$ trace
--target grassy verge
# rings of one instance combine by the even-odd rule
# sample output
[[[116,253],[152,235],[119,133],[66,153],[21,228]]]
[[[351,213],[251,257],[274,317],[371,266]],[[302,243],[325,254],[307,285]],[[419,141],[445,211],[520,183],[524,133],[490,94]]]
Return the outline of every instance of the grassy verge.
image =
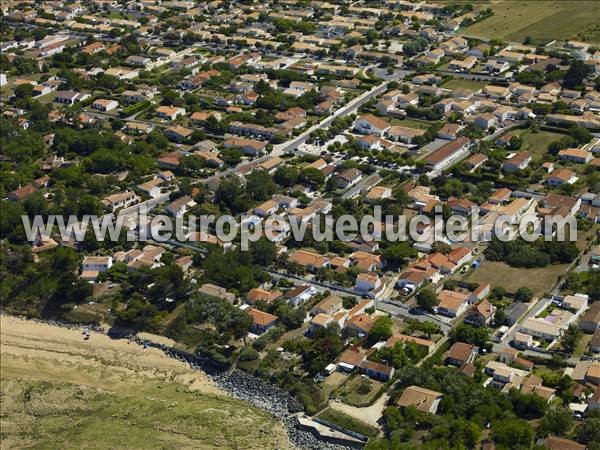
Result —
[[[362,422],[338,411],[329,408],[318,416],[321,419],[335,424],[368,437],[376,437],[380,431],[376,428]]]

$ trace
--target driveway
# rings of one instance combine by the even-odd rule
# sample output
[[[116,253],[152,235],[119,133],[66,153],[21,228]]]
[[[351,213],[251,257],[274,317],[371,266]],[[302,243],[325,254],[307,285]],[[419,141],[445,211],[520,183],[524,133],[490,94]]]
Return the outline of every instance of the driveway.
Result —
[[[346,404],[336,400],[329,400],[329,406],[333,409],[339,411],[349,416],[368,424],[376,427],[380,426],[378,422],[382,416],[388,400],[389,396],[387,393],[383,393],[371,406],[365,407],[357,407]]]

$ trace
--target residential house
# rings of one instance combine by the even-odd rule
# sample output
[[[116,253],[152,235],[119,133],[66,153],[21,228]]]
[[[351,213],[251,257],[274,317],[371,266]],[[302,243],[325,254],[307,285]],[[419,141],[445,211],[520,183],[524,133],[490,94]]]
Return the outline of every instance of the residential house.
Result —
[[[468,56],[463,59],[455,59],[451,60],[448,64],[448,69],[457,72],[465,72],[473,68],[477,63],[477,58],[473,56]]]
[[[427,349],[427,353],[430,354],[435,347],[435,342],[431,341],[427,339],[401,334],[395,334],[387,340],[385,344],[385,347],[393,348],[397,343],[406,344],[411,343],[424,348]]]
[[[362,174],[360,170],[355,168],[351,168],[346,170],[339,174],[336,178],[336,185],[341,189],[347,189],[353,186],[357,183],[362,179]]]
[[[367,293],[377,290],[381,285],[381,280],[377,273],[373,272],[368,273],[359,273],[356,279],[355,290],[360,292]]]
[[[488,97],[497,100],[506,100],[510,98],[511,94],[509,87],[490,85],[486,85],[482,90],[483,94]]]
[[[489,326],[493,320],[497,308],[486,299],[485,299],[480,302],[472,307],[470,311],[465,318],[465,322],[475,326]]]
[[[450,197],[446,203],[447,206],[452,210],[453,214],[469,217],[474,213],[478,213],[478,208],[477,204],[465,198],[458,198]]]
[[[458,367],[468,364],[473,362],[476,356],[477,352],[477,347],[466,343],[460,342],[455,342],[450,348],[446,355],[445,362],[448,365],[452,365]]]
[[[306,250],[299,249],[295,251],[288,256],[288,261],[299,265],[305,268],[310,271],[314,271],[322,268],[326,268],[329,264],[330,259],[318,253]]]
[[[32,184],[28,184],[13,191],[8,194],[7,197],[10,201],[19,201],[23,200],[35,192],[36,192],[36,188]]]
[[[369,202],[374,202],[390,198],[392,195],[392,190],[390,187],[382,186],[373,186],[369,191],[365,197],[365,200]]]
[[[371,114],[367,114],[359,117],[355,120],[354,125],[354,130],[361,134],[371,134],[376,135],[381,137],[390,127],[389,123]]]
[[[99,100],[95,100],[92,104],[92,108],[103,112],[107,112],[118,107],[119,103],[115,100],[103,99],[97,99]]]
[[[185,141],[189,139],[193,133],[193,130],[184,127],[180,125],[175,125],[175,126],[167,128],[164,132],[167,137],[172,140],[180,142]]]
[[[163,119],[168,120],[175,120],[179,117],[186,115],[186,110],[180,107],[166,106],[161,106],[156,109],[157,116]]]
[[[593,157],[592,153],[586,150],[575,148],[569,148],[558,151],[558,155],[559,159],[567,161],[575,162],[576,163],[585,164],[591,161]]]
[[[89,98],[91,95],[72,91],[56,91],[54,98],[55,102],[68,105],[72,105],[78,102],[83,101]]]
[[[515,154],[509,158],[505,161],[502,167],[505,172],[513,172],[525,169],[531,163],[532,157],[529,152],[523,151]]]
[[[438,131],[438,137],[442,139],[450,140],[454,140],[458,138],[459,134],[458,133],[464,129],[465,125],[454,123],[445,123]]]
[[[268,143],[252,139],[238,138],[229,138],[224,141],[224,147],[229,148],[236,147],[241,149],[246,155],[255,156],[259,155],[264,152],[264,151]]]
[[[596,301],[597,302],[592,303],[590,307],[581,318],[579,323],[580,329],[587,333],[593,333],[600,328],[600,302]]]
[[[355,334],[360,335],[368,335],[368,334],[374,326],[377,319],[367,314],[363,313],[352,315],[349,313],[344,325],[345,329]]]
[[[563,330],[562,326],[556,324],[548,320],[536,317],[527,317],[520,326],[520,332],[536,337],[544,339],[547,341],[552,341],[558,338],[562,335]]]
[[[312,315],[321,314],[325,314],[332,315],[339,311],[343,307],[343,302],[342,298],[336,295],[329,295],[312,308],[311,313]]]
[[[196,202],[189,196],[183,196],[171,202],[166,208],[167,213],[174,217],[181,217],[185,215],[191,207],[195,206]]]
[[[94,281],[97,277],[99,273],[106,272],[113,264],[113,258],[110,256],[87,256],[83,258],[82,267],[82,271],[81,278],[90,281]]]
[[[207,296],[218,298],[225,300],[233,304],[236,298],[235,294],[229,292],[224,288],[210,283],[206,283],[201,285],[197,292]]]
[[[408,269],[400,274],[398,278],[397,285],[400,288],[405,288],[409,290],[414,291],[423,285],[428,281],[431,281],[432,277],[436,271],[426,270]]]
[[[586,450],[586,446],[578,443],[572,440],[556,436],[548,436],[543,443],[543,447],[549,450]]]
[[[113,210],[113,211],[119,208],[124,208],[137,202],[139,198],[133,191],[128,191],[109,195],[103,198],[102,202],[104,206]]]
[[[437,313],[451,317],[457,317],[463,314],[467,309],[469,304],[468,301],[468,295],[461,293],[448,290],[442,290],[438,295],[439,304],[437,306]]]
[[[488,158],[487,156],[481,153],[477,153],[472,155],[466,160],[466,164],[470,171],[474,171],[478,168],[489,159]]]
[[[289,304],[295,307],[308,300],[312,297],[318,293],[315,287],[310,285],[300,285],[285,293],[284,297],[285,297]]]
[[[466,137],[459,137],[459,138],[448,143],[431,153],[425,158],[428,167],[432,168],[435,171],[440,171],[454,164],[459,161],[468,154],[469,148],[471,141]]]
[[[360,368],[361,373],[375,379],[383,382],[387,382],[393,377],[394,373],[394,367],[367,360],[366,360],[361,363]]]
[[[400,126],[392,126],[387,130],[386,135],[393,141],[398,142],[402,142],[408,144],[413,144],[415,138],[422,136],[427,132],[425,130],[406,127]]]
[[[400,407],[407,407],[411,406],[422,412],[427,413],[436,414],[440,403],[443,398],[443,394],[438,392],[414,385],[412,385],[404,389],[396,404]]]
[[[578,178],[574,172],[568,169],[564,168],[553,172],[546,178],[548,185],[552,187],[558,187],[567,184],[572,184],[576,182]]]
[[[474,125],[479,128],[486,130],[495,125],[496,121],[496,117],[493,115],[489,113],[485,113],[478,116],[474,119]]]
[[[279,320],[279,317],[263,311],[253,308],[249,308],[247,312],[253,320],[253,324],[251,330],[255,334],[262,334],[266,332],[276,325]]]
[[[137,186],[141,191],[154,198],[160,196],[162,190],[161,187],[164,181],[159,178],[155,178]]]

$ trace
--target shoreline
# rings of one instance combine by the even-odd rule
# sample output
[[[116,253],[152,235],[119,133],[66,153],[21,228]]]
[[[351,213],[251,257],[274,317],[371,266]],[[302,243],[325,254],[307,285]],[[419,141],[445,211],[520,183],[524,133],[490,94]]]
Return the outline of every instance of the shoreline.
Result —
[[[79,331],[89,330],[93,340],[94,334],[104,336],[114,341],[121,341],[126,340],[144,349],[151,348],[159,351],[168,358],[177,360],[186,364],[193,370],[201,373],[210,384],[208,385],[215,390],[214,394],[227,395],[250,404],[255,407],[270,414],[282,424],[290,444],[294,447],[300,449],[325,449],[338,450],[356,448],[324,440],[317,437],[309,431],[300,429],[298,425],[297,416],[303,412],[303,408],[298,400],[289,393],[275,385],[237,368],[231,370],[226,367],[219,367],[211,361],[155,341],[128,334],[114,335],[100,326],[95,325],[87,326],[60,321],[27,318],[13,315],[0,311],[0,317],[21,320],[31,323]]]

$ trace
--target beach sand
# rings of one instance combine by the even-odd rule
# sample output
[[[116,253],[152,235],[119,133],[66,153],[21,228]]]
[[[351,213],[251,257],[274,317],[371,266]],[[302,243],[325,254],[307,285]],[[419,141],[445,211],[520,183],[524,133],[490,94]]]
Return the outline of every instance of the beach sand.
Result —
[[[156,349],[142,347],[126,340],[114,340],[103,334],[92,332],[89,340],[85,340],[81,330],[70,329],[8,316],[0,316],[0,368],[2,409],[0,417],[3,434],[3,448],[43,447],[96,448],[290,448],[283,425],[268,414],[231,397],[221,390],[202,373]]]

